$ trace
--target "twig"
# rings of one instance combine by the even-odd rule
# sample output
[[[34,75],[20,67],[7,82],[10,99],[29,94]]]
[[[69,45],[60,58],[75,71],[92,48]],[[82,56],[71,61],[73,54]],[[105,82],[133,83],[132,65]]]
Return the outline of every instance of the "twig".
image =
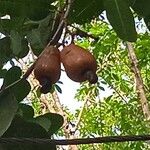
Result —
[[[46,144],[59,145],[76,145],[85,144],[102,143],[116,142],[120,142],[137,141],[146,141],[150,140],[150,135],[129,135],[127,136],[108,136],[104,137],[90,138],[73,139],[63,140],[55,140],[47,139],[31,138],[0,138],[0,144],[15,144],[13,145],[20,144],[33,144],[37,145],[38,144],[42,145]]]
[[[20,82],[22,79],[23,81],[22,77],[21,79],[17,80],[11,84],[4,88],[0,90],[0,94],[1,94],[5,91],[12,87],[16,84]]]
[[[87,103],[89,99],[89,96],[90,92],[89,92],[86,97],[83,104],[82,108],[78,116],[78,119],[76,124],[75,131],[77,130],[81,120],[84,110],[85,106]]]
[[[78,31],[75,32],[76,35],[80,35],[82,37],[89,37],[95,40],[96,41],[98,41],[99,37],[96,37],[90,34],[89,34],[86,32],[70,24],[69,25]]]

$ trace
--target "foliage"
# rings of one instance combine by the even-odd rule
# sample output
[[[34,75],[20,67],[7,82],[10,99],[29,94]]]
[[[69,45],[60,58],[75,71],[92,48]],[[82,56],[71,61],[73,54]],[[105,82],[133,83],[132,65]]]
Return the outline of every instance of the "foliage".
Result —
[[[123,41],[136,42],[135,47],[140,69],[146,90],[146,95],[150,100],[150,81],[149,63],[150,58],[149,45],[149,33],[141,34],[137,35],[135,21],[138,17],[143,18],[149,30],[150,28],[150,0],[91,0],[75,0],[71,7],[67,21],[67,25],[73,24],[80,27],[85,31],[100,39],[96,42],[87,37],[81,38],[75,42],[85,47],[90,48],[97,60],[98,64],[98,69],[97,73],[99,77],[99,81],[97,85],[91,86],[84,82],[75,97],[79,100],[86,100],[88,93],[90,98],[85,107],[79,127],[80,137],[106,135],[146,134],[149,130],[148,122],[144,120],[139,101],[135,89],[135,85],[131,69],[131,65],[128,58],[128,54]],[[49,138],[62,126],[63,122],[62,116],[53,113],[49,113],[35,117],[35,113],[32,107],[21,103],[31,91],[30,83],[26,79],[22,79],[23,72],[20,67],[14,65],[14,60],[17,61],[27,56],[30,50],[37,56],[42,52],[53,36],[58,26],[54,26],[57,13],[64,8],[66,4],[64,0],[59,1],[55,0],[1,0],[0,5],[0,32],[2,36],[0,39],[0,78],[4,79],[0,92],[0,136],[5,137],[30,137]],[[129,149],[147,149],[147,144],[142,142],[130,143],[104,144],[87,146],[80,146],[81,149]],[[113,90],[112,94],[102,100],[99,97],[106,87],[108,87]],[[8,70],[4,69],[6,63],[10,62],[12,67]],[[54,87],[59,93],[63,92],[57,83]],[[26,149],[35,149],[32,145],[24,148]],[[80,110],[78,110],[74,117],[78,116]],[[24,149],[20,144],[17,149]],[[12,149],[8,147],[2,149]],[[48,147],[42,147],[44,149],[48,149]],[[36,147],[37,150],[42,148]],[[106,17],[104,14],[106,11]]]
[[[103,136],[116,135],[134,135],[147,134],[149,131],[149,123],[144,119],[143,113],[141,110],[141,105],[136,94],[135,90],[136,86],[134,82],[133,77],[131,70],[131,66],[130,61],[128,57],[127,52],[122,41],[117,38],[114,32],[109,29],[107,25],[97,22],[86,27],[87,31],[92,31],[92,33],[100,34],[104,35],[102,39],[95,44],[91,44],[93,52],[97,59],[99,66],[98,72],[99,76],[99,83],[95,86],[90,86],[86,83],[81,85],[81,87],[76,95],[76,99],[80,100],[85,101],[86,98],[89,99],[85,107],[82,115],[82,119],[79,126],[80,136],[85,137],[96,137],[100,135]],[[147,90],[147,97],[149,100],[149,83],[147,82],[149,79],[149,73],[147,70],[149,67],[149,34],[148,33],[144,34],[140,34],[135,47],[137,56],[139,61],[139,67],[141,71],[143,80]],[[79,148],[81,149],[131,149],[148,149],[149,146],[145,143],[139,142],[130,142],[126,143],[99,144],[89,145],[91,146],[84,145]],[[111,89],[114,91],[108,95],[107,94],[101,100],[101,94],[110,90]],[[99,25],[103,28],[97,31]],[[78,109],[76,116],[78,116],[79,111]],[[91,97],[87,98],[88,93]],[[84,45],[84,43],[81,44]]]

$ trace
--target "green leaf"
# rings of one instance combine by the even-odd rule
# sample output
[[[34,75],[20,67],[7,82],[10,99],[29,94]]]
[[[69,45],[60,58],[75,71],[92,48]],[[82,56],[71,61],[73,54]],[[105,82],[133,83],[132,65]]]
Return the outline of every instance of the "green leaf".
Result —
[[[37,29],[35,29],[33,30],[27,34],[27,38],[28,40],[31,45],[33,51],[35,55],[39,55],[41,53],[45,46],[42,41],[40,31]]]
[[[5,37],[1,39],[0,40],[0,68],[2,68],[5,63],[12,58],[12,50],[10,48],[10,38],[9,37]]]
[[[26,56],[28,54],[29,50],[28,43],[27,39],[23,38],[21,41],[21,49],[17,56],[20,58],[22,58]]]
[[[30,137],[35,138],[47,138],[49,137],[46,131],[39,125],[38,124],[29,122],[25,120],[18,116],[16,116],[13,120],[11,124],[11,125],[7,131],[3,136],[4,137],[24,137],[28,138],[26,137],[32,138]]]
[[[111,73],[113,74],[111,74],[113,78],[117,81],[119,81],[119,78],[117,74]]]
[[[19,102],[23,100],[27,95],[30,92],[31,88],[31,87],[28,81],[24,79],[20,79],[20,77],[22,73],[20,68],[16,66],[11,68],[7,71],[7,72],[5,76],[4,81],[2,88],[3,89],[4,89],[11,84],[15,82],[17,83],[15,84],[9,88],[11,91],[15,96],[17,101]]]
[[[0,78],[4,78],[7,72],[7,70],[6,69],[2,69],[1,71],[0,69]]]
[[[146,24],[146,25],[150,32],[150,16],[146,17],[144,20]]]
[[[53,0],[24,0],[26,1],[22,0],[13,1],[11,0],[1,0],[0,7],[0,13],[5,14],[7,14],[11,16],[12,17],[27,17],[34,20],[40,20],[44,18],[48,15],[49,12],[50,14],[50,9],[53,10],[53,8],[50,4],[55,1]]]
[[[51,135],[55,133],[63,124],[64,121],[62,116],[58,114],[52,113],[48,113],[43,115],[42,115],[35,118],[35,122],[39,124],[44,128],[45,128],[46,132],[47,130],[50,135]]]
[[[135,42],[137,38],[137,34],[135,28],[134,20],[133,15],[127,3],[123,0],[105,0],[104,3],[104,5],[106,9],[107,17],[110,23],[117,34],[122,40],[126,41]]]
[[[10,34],[11,40],[11,48],[13,52],[13,54],[17,55],[21,52],[22,48],[21,42],[22,38],[21,36],[17,31],[13,30],[12,30]]]
[[[9,127],[16,112],[18,107],[18,105],[14,95],[8,90],[6,91],[5,91],[1,93],[0,94],[0,136],[2,136]]]
[[[28,120],[33,119],[34,113],[34,111],[32,107],[26,104],[21,103],[20,105],[19,103],[19,107],[18,110],[17,115],[21,116],[23,119]]]
[[[15,66],[11,68],[7,71],[7,72],[4,78],[4,82],[2,86],[2,89],[7,88],[5,87],[20,79],[21,73],[21,69],[19,67]]]
[[[88,0],[75,0],[73,3],[71,11],[69,16],[69,20],[73,23],[76,22],[74,23],[82,24],[86,22],[90,22],[94,17],[98,17],[104,9],[103,5],[103,1],[101,0],[92,0],[94,1]]]
[[[148,0],[130,0],[131,2],[131,6],[135,12],[139,15],[146,17],[150,15],[150,1]]]
[[[21,102],[29,93],[31,89],[31,87],[28,81],[24,79],[21,79],[18,83],[14,85],[11,89],[15,96],[18,102]]]
[[[99,87],[100,90],[105,91],[104,87],[100,86]]]
[[[60,87],[60,85],[59,87],[56,83],[55,86],[56,90],[60,93],[62,93],[62,89]]]
[[[3,88],[4,88],[9,85],[18,80],[19,80],[22,73],[21,69],[19,67],[15,66],[11,68],[7,71],[7,72],[5,76],[4,81]]]

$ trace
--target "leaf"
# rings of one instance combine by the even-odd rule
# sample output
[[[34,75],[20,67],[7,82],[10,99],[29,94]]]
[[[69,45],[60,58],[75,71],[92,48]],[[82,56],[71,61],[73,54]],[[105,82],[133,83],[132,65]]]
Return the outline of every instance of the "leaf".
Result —
[[[9,0],[1,0],[0,7],[0,12],[3,14],[7,14],[11,16],[12,17],[27,17],[33,20],[40,20],[44,18],[48,15],[49,12],[50,14],[50,9],[53,10],[53,6],[49,5],[55,0],[43,0],[45,1],[39,0],[19,0],[15,1]]]
[[[35,55],[39,55],[41,53],[45,46],[42,41],[40,31],[37,29],[35,29],[33,30],[27,34],[27,38],[28,40],[31,45],[33,51]]]
[[[150,4],[150,1],[148,0],[130,0],[131,2],[130,1],[131,5],[131,6],[135,12],[139,15],[146,17],[150,15],[150,6],[149,8]]]
[[[83,1],[79,0],[75,0],[72,5],[72,8],[69,16],[69,20],[73,23],[75,23],[82,24],[86,22],[90,22],[94,17],[98,17],[104,9],[103,5],[103,1],[101,0],[81,0]]]
[[[104,87],[100,86],[99,87],[100,90],[105,91]]]
[[[6,91],[5,91],[1,93],[0,94],[0,136],[2,136],[9,127],[16,112],[18,107],[17,102],[13,94],[8,90]]]
[[[21,79],[18,83],[14,85],[11,89],[15,96],[18,102],[21,102],[29,93],[31,89],[31,87],[28,81],[24,79]]]
[[[19,80],[22,73],[21,69],[19,67],[15,66],[11,68],[7,71],[7,72],[4,78],[4,82],[3,87],[4,88],[9,85],[18,80],[18,78]]]
[[[56,90],[60,93],[62,93],[62,89],[60,87],[60,85],[59,87],[56,83],[55,86]]]
[[[12,30],[10,34],[11,40],[11,48],[13,52],[13,54],[17,55],[21,52],[22,48],[21,41],[22,41],[22,37],[21,36],[17,31],[13,30]]]
[[[47,113],[47,114],[39,116],[35,118],[35,122],[39,124],[44,128],[45,128],[46,132],[47,130],[50,135],[51,135],[55,133],[63,124],[64,121],[62,116],[58,114],[52,113]]]
[[[7,72],[4,78],[4,82],[2,86],[2,89],[4,89],[11,84],[15,82],[17,83],[15,84],[10,88],[9,88],[11,91],[15,96],[17,101],[19,102],[23,100],[27,95],[30,91],[31,87],[28,81],[24,79],[20,79],[20,77],[22,73],[20,68],[16,66],[15,66],[11,68],[7,71]]]
[[[3,136],[4,137],[24,137],[28,138],[26,137],[32,138],[30,137],[35,138],[47,138],[49,137],[46,131],[39,125],[38,124],[29,122],[18,116],[14,116],[16,117],[14,118],[11,125],[7,131]]]
[[[135,28],[134,20],[133,15],[129,7],[125,1],[123,0],[105,0],[104,3],[104,7],[105,5],[107,17],[110,23],[117,34],[122,40],[126,41],[135,42],[137,38],[137,34]]]
[[[52,14],[48,16],[39,22],[39,24],[38,28],[31,30],[33,31],[28,31],[27,36],[27,38],[29,42],[31,45],[33,52],[35,55],[39,55],[48,43],[50,39],[51,35],[51,31],[53,24],[52,18],[55,16]]]
[[[19,108],[18,109],[17,115],[21,116],[23,119],[28,120],[33,119],[34,113],[34,111],[32,107],[26,104],[21,104],[23,103],[19,104]]]
[[[146,24],[146,25],[150,32],[150,16],[146,17],[144,20]]]
[[[27,55],[29,51],[28,42],[26,38],[23,38],[21,41],[21,49],[19,53],[17,55],[18,58],[22,58],[26,56]]]
[[[113,78],[117,81],[119,81],[119,78],[117,74],[113,73],[111,74]]]
[[[0,69],[0,78],[4,78],[5,74],[6,76],[7,70],[6,69],[2,69],[1,71]]]
[[[62,84],[64,83],[61,81],[57,81],[57,83]]]
[[[12,50],[10,48],[10,38],[9,37],[5,37],[1,39],[0,40],[0,68],[2,68],[4,63],[5,63],[12,58],[11,54],[12,56]]]

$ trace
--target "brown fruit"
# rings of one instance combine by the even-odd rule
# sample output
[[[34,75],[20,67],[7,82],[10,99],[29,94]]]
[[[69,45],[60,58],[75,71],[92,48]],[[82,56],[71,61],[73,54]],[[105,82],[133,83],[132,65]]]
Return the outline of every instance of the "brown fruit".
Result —
[[[66,72],[69,78],[73,80],[74,81],[78,82],[82,82],[87,80],[92,84],[97,82],[98,78],[96,74],[97,66],[96,60],[95,59],[93,55],[88,51],[74,44],[70,44],[69,46],[64,47],[62,51],[61,52],[61,60],[64,66]]]
[[[42,87],[41,88],[41,93],[43,93],[45,94],[49,92],[52,86],[52,84],[56,83],[59,80],[61,72],[60,58],[60,54],[59,50],[56,47],[52,46],[48,46],[50,47],[46,47],[43,53],[38,59],[35,65],[34,69],[34,73],[35,77],[39,82]]]

